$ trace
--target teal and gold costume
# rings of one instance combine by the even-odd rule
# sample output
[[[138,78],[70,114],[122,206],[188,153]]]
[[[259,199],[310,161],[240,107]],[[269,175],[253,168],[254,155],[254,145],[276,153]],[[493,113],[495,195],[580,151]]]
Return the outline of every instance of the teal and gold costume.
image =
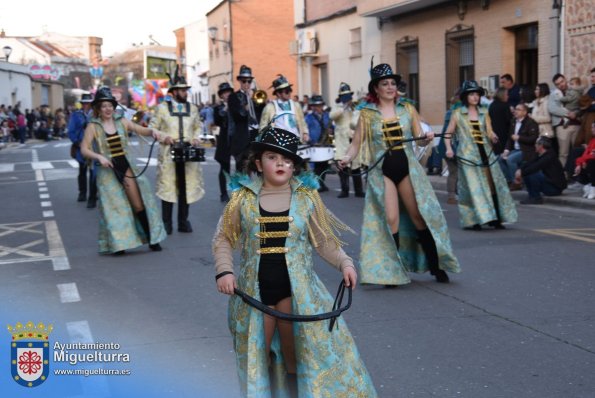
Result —
[[[338,327],[329,332],[327,321],[301,323],[293,322],[297,370],[299,397],[356,397],[369,398],[377,395],[370,377],[344,321],[339,317]],[[335,232],[337,228],[347,228],[326,210],[316,190],[318,185],[311,173],[294,177],[291,181],[291,199],[289,211],[289,233],[285,242],[286,261],[292,289],[292,305],[294,314],[315,314],[329,311],[333,305],[333,298],[313,270],[312,247],[321,244],[313,239],[311,223],[316,223],[320,230],[325,232],[323,238],[340,244]],[[270,364],[265,352],[264,314],[244,303],[238,295],[230,297],[228,320],[233,339],[242,394],[248,397],[287,397],[288,387],[279,334],[275,333],[271,346],[272,359]],[[220,227],[231,245],[241,247],[241,260],[237,280],[238,288],[260,301],[258,276],[261,248],[259,235],[261,231],[259,205],[259,195],[262,185],[261,178],[253,179],[243,176],[232,181],[233,194],[224,212]],[[236,226],[232,221],[232,215],[239,214],[240,223]]]
[[[361,237],[360,266],[360,280],[362,284],[402,285],[411,282],[407,272],[428,272],[426,257],[417,239],[418,233],[405,208],[401,204],[399,218],[400,250],[397,250],[385,213],[385,190],[382,168],[380,164],[369,171]],[[453,253],[446,221],[433,189],[413,151],[412,142],[404,143],[410,180],[414,190],[419,210],[435,242],[438,254],[439,268],[446,271],[458,273],[460,269],[458,261]],[[382,129],[383,122],[381,113],[373,103],[365,103],[361,106],[360,119],[362,130],[362,158],[364,164],[372,165],[386,152],[387,144]],[[413,138],[412,123],[419,123],[417,111],[410,103],[399,101],[395,106],[395,112],[402,130],[402,139]]]
[[[100,216],[99,225],[99,253],[111,253],[137,247],[147,243],[156,244],[164,240],[166,236],[160,213],[156,205],[151,187],[144,175],[135,179],[142,198],[150,228],[150,242],[147,242],[147,237],[130,203],[123,187],[112,168],[97,167],[97,185],[100,196],[99,205]],[[93,150],[108,159],[112,159],[107,138],[100,119],[92,118],[89,123],[94,129]],[[128,136],[118,114],[114,115],[115,123],[122,150],[126,152],[128,145]],[[134,167],[135,162],[128,153],[124,153],[129,165],[134,174],[138,175],[139,171]]]
[[[487,109],[483,107],[478,107],[479,123],[478,129],[472,129],[467,106],[462,106],[452,112],[452,117],[456,123],[456,135],[455,139],[457,143],[456,155],[459,159],[458,178],[457,184],[459,216],[460,225],[465,228],[484,224],[498,219],[502,222],[516,222],[518,217],[515,205],[511,195],[505,178],[493,152],[490,141],[491,132],[491,124]],[[483,161],[478,147],[478,143],[483,146],[489,167],[481,167]],[[494,184],[494,192],[491,191],[489,175],[490,173]],[[498,210],[494,204],[494,193],[497,197]]]

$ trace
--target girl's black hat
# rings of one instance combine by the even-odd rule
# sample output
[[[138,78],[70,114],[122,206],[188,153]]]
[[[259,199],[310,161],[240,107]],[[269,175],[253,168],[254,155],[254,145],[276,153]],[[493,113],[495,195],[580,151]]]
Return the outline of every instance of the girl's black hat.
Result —
[[[480,86],[479,86],[477,82],[473,80],[467,80],[463,82],[459,96],[461,100],[469,94],[473,92],[477,92],[480,96],[484,96],[485,94],[485,90]]]
[[[110,88],[106,86],[103,86],[98,89],[91,104],[93,106],[97,105],[100,102],[107,101],[112,103],[114,107],[114,109],[117,107],[118,103],[114,96],[113,95]]]
[[[371,60],[370,71],[370,77],[371,79],[368,86],[368,92],[373,94],[373,88],[375,84],[381,80],[390,78],[394,79],[397,85],[398,85],[402,78],[401,75],[394,73],[390,65],[384,63],[373,66],[373,56]]]
[[[291,159],[296,163],[300,163],[304,160],[297,154],[298,147],[300,140],[294,133],[278,128],[274,128],[270,127],[265,129],[256,140],[251,143],[251,148],[256,151],[265,151],[267,150],[281,154]]]

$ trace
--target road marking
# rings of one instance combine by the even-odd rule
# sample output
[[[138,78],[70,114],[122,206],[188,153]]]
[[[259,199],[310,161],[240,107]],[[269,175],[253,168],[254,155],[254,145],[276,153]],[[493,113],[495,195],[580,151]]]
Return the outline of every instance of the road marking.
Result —
[[[573,228],[571,229],[541,229],[536,231],[541,233],[553,235],[586,242],[591,243],[595,243],[595,228]]]
[[[46,182],[42,181],[43,182],[38,182],[38,186],[41,187],[45,187],[47,185]]]
[[[51,210],[47,211],[43,211],[43,217],[47,218],[52,217],[54,217],[54,212]]]
[[[43,148],[49,144],[34,144],[36,145],[32,145],[31,148]]]
[[[41,203],[41,207],[51,207],[52,205],[51,201],[42,201]]]
[[[42,199],[49,199],[50,197],[50,195],[46,193],[43,193],[39,195],[39,198]]]
[[[16,247],[11,247],[0,245],[0,257],[2,257],[13,253],[29,257],[44,257],[44,254],[42,253],[25,250],[24,249],[44,243],[44,239],[39,239],[34,241],[33,241],[20,245]]]
[[[153,158],[137,158],[137,166],[144,166],[148,163],[146,162],[149,161],[149,166],[156,166],[158,163],[157,159]]]
[[[0,173],[12,172],[14,171],[15,165],[12,163],[0,163]]]
[[[82,321],[77,321],[67,322],[66,326],[71,342],[76,343],[76,342],[83,343],[95,343],[89,326],[88,321],[84,320]]]
[[[79,162],[75,160],[69,160],[67,161],[69,165],[73,168],[79,168]]]
[[[47,161],[43,161],[39,162],[31,162],[31,165],[34,170],[53,169],[54,167],[52,163]]]
[[[46,187],[40,187],[39,190],[39,192],[47,192],[48,190],[48,188]]]
[[[45,221],[46,230],[49,252],[49,256],[52,257],[53,267],[54,271],[65,270],[71,269],[61,238],[56,221],[54,220]]]
[[[60,295],[60,299],[62,303],[69,303],[82,301],[81,300],[77,287],[76,283],[66,283],[62,284],[58,284],[57,286]]]
[[[55,148],[61,147],[70,146],[73,144],[71,143],[65,142],[67,143],[59,143],[54,145]]]
[[[44,181],[44,177],[43,172],[42,170],[36,170],[35,173],[36,177],[36,181]]]

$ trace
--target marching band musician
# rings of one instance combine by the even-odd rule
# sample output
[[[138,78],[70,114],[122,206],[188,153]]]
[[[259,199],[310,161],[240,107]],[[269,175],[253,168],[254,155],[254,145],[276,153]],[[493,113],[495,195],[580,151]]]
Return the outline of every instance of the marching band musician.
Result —
[[[172,223],[173,203],[178,202],[178,232],[192,233],[192,226],[188,220],[189,212],[189,204],[200,200],[204,195],[202,168],[198,162],[174,162],[171,156],[171,146],[177,141],[189,142],[193,146],[197,148],[200,144],[199,138],[202,130],[198,107],[188,102],[188,85],[184,77],[178,75],[178,65],[172,78],[168,73],[170,79],[168,93],[171,98],[163,102],[156,108],[154,117],[150,121],[150,127],[162,131],[160,151],[158,161],[156,188],[156,194],[162,201],[162,217],[167,234],[172,234]]]
[[[264,128],[274,119],[274,126],[293,133],[300,138],[302,143],[306,143],[310,140],[308,127],[307,127],[301,105],[291,100],[292,86],[283,75],[279,74],[272,84],[273,94],[278,98],[267,104],[263,110],[260,122],[260,129]]]
[[[327,111],[323,109],[325,104],[321,95],[313,95],[309,101],[309,106],[311,110],[305,117],[305,120],[308,127],[308,131],[311,132],[310,136],[309,144],[317,146],[324,146],[328,145],[332,142],[333,132],[332,122]],[[325,179],[325,173],[329,167],[328,160],[325,161],[313,162],[314,166],[314,173],[319,179],[320,188],[318,188],[318,192],[325,192],[329,190],[324,181]]]
[[[335,125],[334,143],[335,147],[335,160],[340,160],[344,157],[352,139],[359,115],[359,111],[355,109],[355,105],[353,101],[353,92],[347,83],[341,81],[338,96],[335,102],[341,105],[330,111],[330,118],[334,121]],[[352,177],[356,197],[365,197],[362,186],[362,178],[359,174],[361,165],[359,157],[356,157],[348,166],[339,173],[341,188],[341,192],[337,198],[345,198],[349,196],[349,174],[353,173]]]
[[[258,123],[257,108],[252,99],[253,94],[252,83],[254,78],[251,68],[245,65],[241,65],[237,79],[240,83],[240,89],[231,95],[228,100],[228,105],[234,126],[229,132],[229,138],[231,149],[231,153],[235,160],[236,167],[236,171],[241,171],[245,165],[247,158],[250,143],[255,139],[258,133]]]

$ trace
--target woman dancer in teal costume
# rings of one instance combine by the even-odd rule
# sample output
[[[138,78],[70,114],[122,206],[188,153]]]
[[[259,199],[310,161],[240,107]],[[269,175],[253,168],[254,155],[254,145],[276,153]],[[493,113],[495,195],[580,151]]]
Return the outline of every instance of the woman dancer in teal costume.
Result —
[[[447,137],[454,135],[457,142],[458,180],[457,184],[459,216],[461,226],[466,229],[481,230],[484,223],[497,229],[505,229],[503,222],[516,222],[517,218],[516,208],[505,179],[490,144],[498,142],[498,136],[492,131],[490,118],[486,108],[480,106],[480,99],[485,91],[474,81],[465,81],[461,87],[460,98],[464,106],[453,111],[449,125],[446,131]],[[451,159],[455,156],[452,146],[452,138],[444,138],[447,158]]]
[[[232,333],[242,394],[248,397],[377,397],[376,391],[343,319],[338,319],[339,327],[329,332],[327,322],[292,323],[275,319],[245,304],[233,291],[238,288],[267,305],[282,312],[305,315],[326,312],[333,306],[333,299],[313,270],[312,247],[328,262],[342,272],[346,286],[355,287],[357,276],[352,260],[345,254],[335,233],[336,228],[347,228],[326,210],[317,191],[319,186],[315,176],[310,173],[298,174],[303,160],[296,154],[299,140],[293,133],[280,129],[271,129],[262,133],[260,141],[252,144],[253,153],[250,159],[249,169],[257,176],[252,179],[245,175],[233,175],[231,186],[233,193],[220,221],[213,241],[218,291],[232,296],[229,303],[229,326]],[[237,245],[241,246],[241,260],[237,279],[233,266],[232,248]]]
[[[389,64],[379,64],[371,69],[371,80],[368,87],[369,95],[362,107],[352,143],[345,156],[338,164],[343,167],[356,157],[362,145],[364,164],[373,165],[386,153],[380,164],[369,170],[361,240],[360,263],[360,283],[379,284],[389,286],[405,284],[411,282],[406,271],[423,272],[429,270],[438,283],[449,283],[449,277],[445,271],[460,272],[458,261],[453,255],[446,222],[437,199],[424,171],[413,153],[411,142],[403,143],[402,140],[423,135],[418,113],[410,103],[399,98],[397,87],[401,77],[393,72]],[[433,138],[431,131],[426,137],[418,142],[426,146]]]
[[[101,166],[97,172],[97,184],[100,195],[99,206],[100,213],[99,238],[99,252],[121,254],[126,250],[148,243],[151,250],[162,251],[159,242],[165,239],[166,235],[160,213],[155,203],[152,190],[147,179],[143,176],[134,178],[139,172],[133,168],[128,152],[128,131],[159,139],[160,133],[156,130],[143,127],[115,114],[116,101],[108,87],[103,87],[98,90],[92,103],[94,115],[86,129],[81,148],[81,152],[85,158],[98,162]]]

